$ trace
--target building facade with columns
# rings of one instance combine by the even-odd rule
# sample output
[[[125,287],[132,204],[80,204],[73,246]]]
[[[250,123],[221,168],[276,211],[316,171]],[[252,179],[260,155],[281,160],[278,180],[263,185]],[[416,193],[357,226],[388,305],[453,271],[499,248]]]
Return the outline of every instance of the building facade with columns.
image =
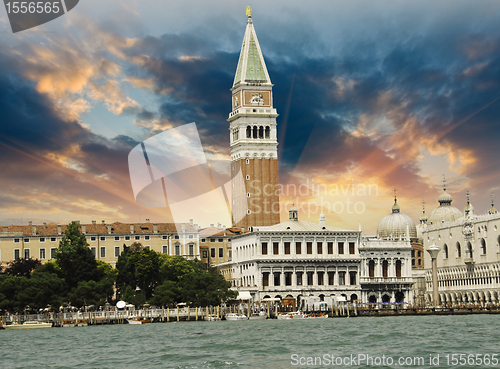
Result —
[[[494,207],[493,201],[491,208],[486,214],[476,215],[468,196],[466,205],[463,212],[452,206],[452,196],[447,192],[445,187],[438,199],[439,205],[431,214],[422,229],[422,237],[425,250],[434,245],[440,248],[436,258],[437,266],[437,279],[440,305],[454,306],[498,304],[500,299],[500,215]],[[432,282],[431,257],[426,251],[426,282],[427,290],[426,299],[428,304],[436,305],[432,300],[433,286]]]
[[[298,210],[293,206],[289,211],[289,221],[272,226],[262,227],[254,227],[252,232],[236,236],[232,239],[233,258],[232,262],[223,266],[232,268],[233,288],[239,292],[248,291],[255,302],[267,298],[296,299],[298,305],[303,297],[316,296],[322,299],[333,296],[344,296],[346,300],[377,303],[388,302],[412,302],[411,249],[409,240],[395,240],[387,241],[361,237],[361,230],[347,230],[326,225],[326,218],[322,214],[318,223],[303,222],[298,219]]]

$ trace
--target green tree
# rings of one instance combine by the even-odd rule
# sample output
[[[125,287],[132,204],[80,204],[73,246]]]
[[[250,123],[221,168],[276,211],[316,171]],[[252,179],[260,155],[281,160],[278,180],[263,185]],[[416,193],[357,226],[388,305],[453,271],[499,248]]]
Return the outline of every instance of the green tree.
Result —
[[[42,263],[37,259],[30,258],[28,259],[20,258],[20,259],[9,262],[3,273],[10,276],[22,276],[30,278],[34,269]]]
[[[85,235],[80,232],[79,227],[79,223],[75,222],[71,222],[67,227],[65,231],[65,235],[60,242],[56,257],[57,263],[61,270],[61,274],[65,280],[69,290],[75,288],[80,281],[88,281],[92,280],[99,281],[99,274],[96,260],[86,241]]]

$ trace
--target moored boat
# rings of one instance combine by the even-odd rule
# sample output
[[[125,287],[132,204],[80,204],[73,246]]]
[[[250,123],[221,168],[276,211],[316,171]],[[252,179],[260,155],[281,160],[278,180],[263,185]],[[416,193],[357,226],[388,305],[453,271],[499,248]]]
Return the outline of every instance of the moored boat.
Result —
[[[267,315],[265,311],[261,311],[261,312],[257,314],[253,314],[248,318],[251,320],[262,320],[267,319]]]
[[[151,323],[151,321],[147,318],[140,316],[136,316],[134,317],[129,318],[131,319],[127,319],[128,324],[136,325],[143,324]]]
[[[246,315],[239,314],[235,313],[230,313],[225,316],[225,319],[229,321],[240,320],[247,320],[247,319]]]
[[[51,328],[53,323],[49,323],[37,321],[28,321],[21,324],[17,324],[17,323],[9,325],[5,325],[4,328],[8,330],[13,330],[30,329]]]
[[[300,311],[296,311],[296,312],[283,313],[279,314],[277,318],[281,320],[286,319],[286,320],[291,319],[304,319],[308,316],[307,315]]]

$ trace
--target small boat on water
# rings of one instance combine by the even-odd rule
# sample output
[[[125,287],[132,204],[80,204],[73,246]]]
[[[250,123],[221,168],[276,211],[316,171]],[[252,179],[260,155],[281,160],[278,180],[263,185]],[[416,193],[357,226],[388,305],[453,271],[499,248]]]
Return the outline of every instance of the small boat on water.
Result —
[[[267,319],[267,315],[265,311],[261,311],[260,313],[253,314],[248,318],[251,320],[262,320]]]
[[[300,311],[296,311],[296,312],[283,313],[279,314],[277,318],[281,320],[286,319],[286,320],[291,319],[304,319],[308,316],[307,315]]]
[[[217,321],[222,320],[216,315],[208,315],[206,320],[209,321]]]
[[[151,321],[147,318],[140,316],[136,316],[134,317],[129,318],[131,319],[127,319],[128,324],[136,325],[143,324],[151,323]]]
[[[8,330],[13,330],[30,329],[51,328],[53,323],[49,323],[37,321],[27,321],[21,324],[17,324],[17,323],[9,325],[5,325],[4,328]]]
[[[61,326],[62,327],[74,327],[87,326],[88,324],[86,320],[84,319],[79,319],[73,320],[69,319],[71,320],[63,320]]]
[[[242,320],[247,320],[247,319],[246,315],[239,314],[235,313],[230,313],[225,316],[225,319],[229,321]]]
[[[325,315],[309,315],[305,318],[309,319],[313,319],[328,318],[328,314],[323,314]]]

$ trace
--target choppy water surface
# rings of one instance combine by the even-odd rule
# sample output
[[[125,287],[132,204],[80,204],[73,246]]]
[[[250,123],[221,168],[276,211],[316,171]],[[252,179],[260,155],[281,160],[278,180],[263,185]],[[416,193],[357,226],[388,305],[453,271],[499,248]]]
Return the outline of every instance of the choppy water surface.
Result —
[[[314,366],[318,367],[389,368],[403,367],[424,368],[500,368],[500,316],[494,315],[471,315],[467,316],[375,317],[304,320],[280,320],[160,323],[141,325],[118,325],[12,331],[0,331],[0,368],[211,368],[228,366],[246,368],[282,368]],[[483,362],[486,358],[491,359],[488,366]],[[365,361],[358,361],[365,355]],[[494,356],[499,362],[495,363]]]

